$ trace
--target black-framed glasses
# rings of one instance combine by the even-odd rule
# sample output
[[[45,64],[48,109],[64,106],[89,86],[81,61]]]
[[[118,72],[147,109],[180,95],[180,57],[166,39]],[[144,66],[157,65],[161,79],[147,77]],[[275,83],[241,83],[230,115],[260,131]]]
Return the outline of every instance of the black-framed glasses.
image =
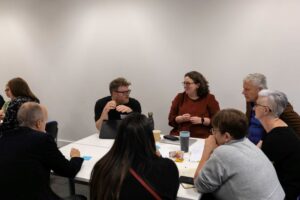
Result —
[[[182,82],[183,86],[184,85],[190,86],[192,84],[196,84],[193,82]]]
[[[269,108],[267,109],[271,112],[272,111],[269,106],[264,105],[260,104],[259,104],[255,102],[254,105],[254,107],[260,106],[262,107]]]
[[[126,90],[128,91],[115,91],[115,92],[125,95],[129,95],[131,92],[131,90]]]

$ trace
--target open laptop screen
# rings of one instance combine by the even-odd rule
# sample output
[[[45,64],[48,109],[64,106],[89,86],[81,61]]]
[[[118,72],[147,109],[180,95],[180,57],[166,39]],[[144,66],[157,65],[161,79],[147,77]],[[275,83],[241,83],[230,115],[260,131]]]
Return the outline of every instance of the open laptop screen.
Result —
[[[104,139],[115,139],[115,138],[117,134],[118,128],[122,120],[106,120],[102,122],[102,125],[100,131],[99,138]]]

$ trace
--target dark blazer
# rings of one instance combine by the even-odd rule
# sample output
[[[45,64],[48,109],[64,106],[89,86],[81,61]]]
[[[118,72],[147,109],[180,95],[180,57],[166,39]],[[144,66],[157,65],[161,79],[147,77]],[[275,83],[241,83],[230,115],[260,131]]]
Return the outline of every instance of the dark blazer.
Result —
[[[50,189],[50,170],[53,170],[57,174],[66,177],[74,177],[80,169],[83,162],[83,158],[72,158],[69,162],[62,154],[57,147],[53,139],[49,134],[37,131],[25,127],[21,127],[13,130],[1,133],[0,138],[0,199],[28,199],[28,197],[18,195],[19,191],[24,191],[24,189],[17,187],[27,187],[29,191],[31,199],[61,199]],[[22,167],[36,169],[29,172],[19,173]],[[19,176],[22,176],[26,173],[27,182]],[[31,185],[35,179],[38,179],[34,185]],[[21,184],[16,184],[16,182],[25,182]],[[16,180],[14,185],[11,180]]]

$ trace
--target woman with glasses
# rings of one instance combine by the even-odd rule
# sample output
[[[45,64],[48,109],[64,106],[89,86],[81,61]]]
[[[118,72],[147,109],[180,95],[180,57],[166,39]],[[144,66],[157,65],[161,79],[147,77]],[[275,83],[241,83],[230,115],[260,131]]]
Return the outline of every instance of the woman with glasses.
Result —
[[[0,126],[0,131],[4,131],[16,128],[19,124],[17,120],[17,113],[22,104],[26,102],[38,102],[39,104],[39,99],[35,96],[29,87],[26,81],[19,77],[12,79],[8,81],[6,88],[6,93],[9,98],[11,98],[11,102],[9,104],[7,108],[3,119],[3,123]]]
[[[169,115],[169,125],[173,127],[170,133],[172,135],[179,135],[179,131],[190,131],[191,137],[206,138],[210,135],[211,122],[211,118],[220,110],[218,101],[216,100],[214,95],[209,93],[209,87],[207,81],[202,74],[196,71],[192,71],[185,74],[183,84],[184,88],[184,92],[177,94],[177,95],[172,102],[172,104]]]
[[[175,163],[171,160],[167,158],[163,158],[156,153],[156,148],[151,126],[146,116],[138,113],[132,113],[125,117],[121,123],[114,143],[112,147],[95,165],[92,172],[90,182],[90,200],[103,200],[108,199],[113,200],[118,199],[122,200],[133,199],[145,199],[143,200],[162,199],[167,200],[176,199],[177,193],[179,186],[179,173]]]
[[[300,199],[300,141],[293,129],[288,126],[288,124],[278,117],[282,114],[282,113],[288,104],[287,96],[283,93],[278,91],[265,90],[261,90],[258,94],[258,98],[254,107],[255,112],[255,116],[261,123],[265,129],[266,133],[262,140],[259,144],[262,150],[270,160],[273,164],[277,173],[280,182],[286,194],[286,200],[296,200],[298,196]]]

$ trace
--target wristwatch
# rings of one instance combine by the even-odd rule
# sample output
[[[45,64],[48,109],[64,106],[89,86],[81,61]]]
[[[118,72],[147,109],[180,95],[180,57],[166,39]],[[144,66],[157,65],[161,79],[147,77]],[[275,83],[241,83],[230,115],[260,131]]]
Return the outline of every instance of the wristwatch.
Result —
[[[201,124],[205,125],[204,124],[205,120],[204,121],[204,117],[202,117],[201,120]]]

